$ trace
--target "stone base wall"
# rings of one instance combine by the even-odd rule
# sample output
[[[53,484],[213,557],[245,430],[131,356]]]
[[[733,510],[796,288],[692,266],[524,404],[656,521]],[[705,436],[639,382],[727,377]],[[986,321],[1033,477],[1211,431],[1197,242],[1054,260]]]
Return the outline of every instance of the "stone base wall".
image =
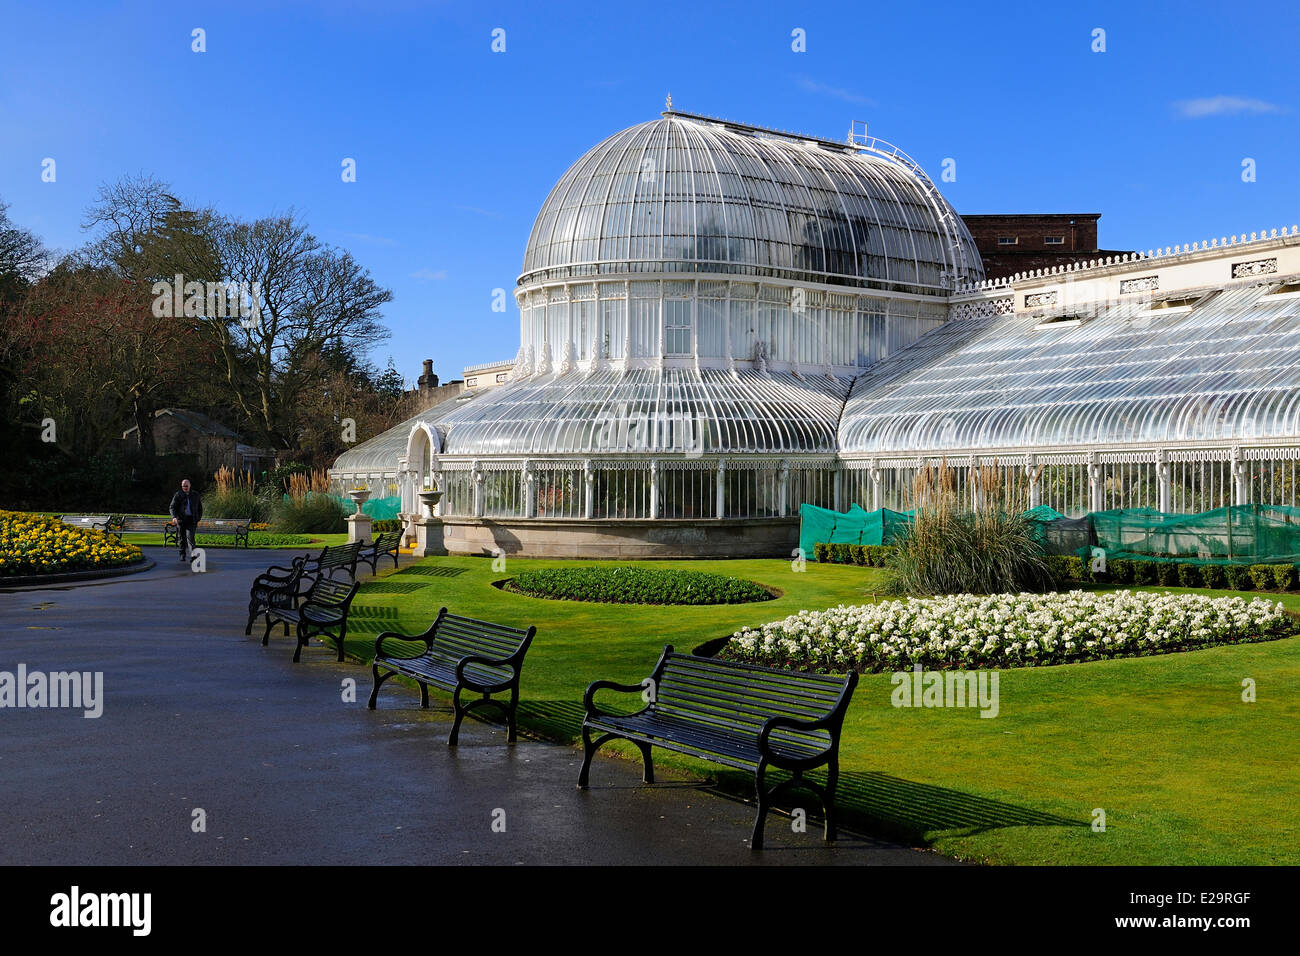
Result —
[[[798,544],[798,518],[713,520],[705,522],[672,520],[610,520],[483,519],[443,517],[443,544],[451,555],[492,555],[498,550],[507,555],[585,559],[720,558],[789,557]]]

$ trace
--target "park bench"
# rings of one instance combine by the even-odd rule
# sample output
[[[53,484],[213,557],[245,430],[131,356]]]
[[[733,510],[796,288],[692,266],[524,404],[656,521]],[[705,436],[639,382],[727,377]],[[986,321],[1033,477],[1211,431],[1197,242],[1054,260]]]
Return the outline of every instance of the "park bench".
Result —
[[[344,545],[334,546],[326,545],[316,558],[307,558],[305,569],[306,573],[332,578],[335,571],[339,569],[346,569],[351,577],[355,579],[357,563],[362,545],[361,542],[352,542]]]
[[[313,636],[328,637],[336,642],[339,663],[345,660],[344,647],[348,615],[352,601],[359,587],[359,583],[344,584],[327,577],[318,577],[297,603],[289,603],[283,594],[266,608],[266,628],[262,643],[265,647],[268,643],[270,631],[276,623],[284,623],[284,633],[288,636],[290,623],[296,626],[297,643],[293,657],[295,663],[300,662],[301,651]]]
[[[217,518],[200,520],[195,529],[195,536],[202,535],[233,535],[236,547],[248,547],[251,519],[229,519]],[[178,526],[169,522],[163,526],[164,546],[179,546],[179,533]]]
[[[362,546],[358,552],[358,562],[368,563],[372,569],[372,574],[377,573],[377,565],[380,558],[385,555],[390,556],[393,561],[395,570],[398,566],[398,556],[402,535],[400,531],[378,533],[371,544]]]
[[[293,558],[290,567],[272,566],[256,577],[250,590],[249,611],[245,634],[251,634],[252,624],[258,615],[267,613],[271,607],[296,608],[304,582],[304,566],[308,556],[303,555]]]
[[[121,541],[122,534],[137,533],[158,533],[164,530],[166,519],[156,517],[119,515],[64,515],[59,517],[62,522],[71,526],[101,530]]]
[[[584,696],[585,715],[582,728],[584,756],[577,786],[587,789],[592,758],[599,747],[611,739],[626,739],[637,745],[644,759],[644,782],[653,783],[652,745],[701,758],[729,767],[754,771],[757,806],[751,849],[762,849],[764,819],[777,794],[800,785],[818,795],[824,809],[826,841],[835,840],[834,799],[838,778],[838,750],[841,727],[858,675],[837,676],[785,671],[676,653],[667,645],[649,680],[627,686],[603,679],[590,684]],[[639,694],[648,703],[633,714],[615,714],[600,709],[594,702],[595,693],[602,690]],[[793,776],[768,789],[764,780],[769,767],[789,771]],[[806,771],[826,766],[827,778],[824,788],[803,776]]]
[[[432,684],[452,693],[455,718],[447,744],[456,746],[460,726],[467,713],[477,707],[495,705],[507,715],[508,742],[516,742],[516,715],[522,662],[537,630],[532,625],[525,630],[450,614],[443,606],[433,624],[422,634],[410,636],[391,631],[381,633],[375,641],[375,656],[372,666],[374,685],[368,707],[375,709],[380,686],[397,673],[414,680],[420,685],[422,707],[428,707],[428,686]],[[424,651],[408,656],[398,653],[385,653],[383,644],[387,640],[425,643]],[[479,699],[461,703],[464,691],[482,695]],[[509,691],[509,703],[491,696]]]

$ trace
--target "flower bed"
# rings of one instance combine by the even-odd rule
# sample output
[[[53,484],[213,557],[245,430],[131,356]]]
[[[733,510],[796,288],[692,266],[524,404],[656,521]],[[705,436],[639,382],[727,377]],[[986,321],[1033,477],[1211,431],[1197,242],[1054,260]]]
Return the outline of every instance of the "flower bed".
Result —
[[[310,546],[313,540],[308,534],[287,534],[250,530],[248,540],[248,548],[264,548],[294,546]],[[195,540],[198,546],[220,546],[235,547],[234,538],[230,535],[198,533]]]
[[[1040,666],[1116,657],[1139,656],[1292,636],[1299,629],[1280,604],[1263,599],[1127,591],[1100,593],[1074,592],[1045,594],[957,595],[801,612],[784,620],[738,631],[720,652],[723,658],[791,669],[838,672],[851,668],[864,672],[904,669],[916,664],[935,668]]]
[[[588,568],[556,568],[524,571],[503,585],[505,590],[540,598],[611,603],[668,605],[703,605],[743,603],[773,599],[776,595],[755,582],[721,575],[695,571],[633,567],[592,567]]]
[[[144,556],[139,546],[119,541],[101,531],[70,526],[50,516],[0,510],[0,576],[24,576],[111,568],[142,561]]]

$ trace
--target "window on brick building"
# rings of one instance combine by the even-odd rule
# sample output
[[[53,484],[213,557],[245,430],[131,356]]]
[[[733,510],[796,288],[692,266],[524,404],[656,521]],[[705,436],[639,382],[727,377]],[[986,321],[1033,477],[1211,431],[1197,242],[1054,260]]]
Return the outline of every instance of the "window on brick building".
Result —
[[[1045,245],[1064,245],[1064,236],[1045,236],[1044,241]]]
[[[1018,244],[1018,237],[998,237],[998,246],[1010,246]]]

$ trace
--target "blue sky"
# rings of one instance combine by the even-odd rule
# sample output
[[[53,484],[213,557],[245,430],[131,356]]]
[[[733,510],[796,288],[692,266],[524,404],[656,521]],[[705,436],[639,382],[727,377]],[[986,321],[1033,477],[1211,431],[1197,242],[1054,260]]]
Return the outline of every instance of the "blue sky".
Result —
[[[71,3],[10,4],[0,19],[0,193],[16,220],[63,250],[85,241],[79,224],[100,183],[142,171],[169,181],[184,199],[246,217],[296,209],[323,240],[349,249],[396,296],[385,312],[393,336],[371,355],[381,367],[390,355],[410,380],[429,356],[443,380],[458,377],[465,364],[513,357],[518,344],[517,312],[492,313],[492,289],[513,287],[534,216],[557,179],[587,148],[621,129],[656,117],[670,91],[677,109],[841,139],[855,118],[909,153],[938,181],[944,158],[956,159],[957,180],[939,185],[960,213],[1101,211],[1101,244],[1108,248],[1151,248],[1300,221],[1300,105],[1294,63],[1300,11],[1296,4],[959,4],[769,3],[541,4],[371,2]],[[207,53],[191,52],[193,28],[206,30]],[[357,182],[339,177],[344,157],[357,160]],[[41,182],[42,160],[56,159],[56,182]],[[506,52],[490,50],[495,28],[505,29]],[[806,31],[806,53],[791,50],[794,29]],[[1244,158],[1255,160],[1256,182],[1241,181]],[[1105,53],[1091,51],[1097,28],[1105,30]]]

